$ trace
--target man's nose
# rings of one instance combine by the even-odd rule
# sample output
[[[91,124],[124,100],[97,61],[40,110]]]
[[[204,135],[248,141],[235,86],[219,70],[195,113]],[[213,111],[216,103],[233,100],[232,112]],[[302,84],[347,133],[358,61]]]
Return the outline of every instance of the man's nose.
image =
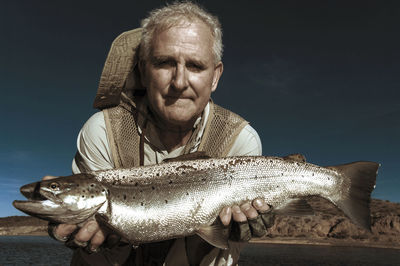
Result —
[[[176,68],[172,82],[173,87],[177,90],[185,90],[188,86],[188,79],[186,70],[185,66],[183,66],[178,64]]]

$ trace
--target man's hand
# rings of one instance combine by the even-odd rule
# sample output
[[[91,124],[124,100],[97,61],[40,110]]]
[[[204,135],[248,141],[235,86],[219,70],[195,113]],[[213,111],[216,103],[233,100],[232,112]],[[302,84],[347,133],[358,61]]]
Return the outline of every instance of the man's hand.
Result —
[[[98,224],[95,220],[90,220],[85,223],[79,230],[75,235],[73,239],[69,240],[67,245],[71,247],[73,246],[78,247],[84,247],[88,245],[88,249],[91,251],[96,251],[100,245],[104,242],[106,237],[104,233],[100,228]],[[54,237],[58,240],[67,239],[77,229],[77,225],[65,224],[59,224],[53,229],[52,233]],[[48,180],[58,178],[54,176],[46,176],[41,179]]]
[[[265,235],[266,229],[272,226],[274,222],[274,217],[270,206],[261,199],[255,199],[252,203],[248,202],[245,203],[240,206],[235,205],[231,207],[227,207],[223,208],[219,215],[220,220],[224,226],[228,226],[233,218],[234,223],[231,232],[231,239],[238,241],[248,241],[253,236],[259,237]]]

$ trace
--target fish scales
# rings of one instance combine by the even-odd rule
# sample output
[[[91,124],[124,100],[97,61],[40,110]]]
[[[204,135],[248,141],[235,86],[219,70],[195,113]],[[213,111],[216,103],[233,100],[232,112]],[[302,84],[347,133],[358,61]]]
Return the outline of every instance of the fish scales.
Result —
[[[328,199],[342,210],[356,223],[365,228],[370,228],[370,196],[373,189],[379,164],[372,162],[358,162],[330,167],[322,167],[308,163],[284,159],[277,157],[244,157],[234,157],[165,162],[161,164],[124,169],[114,169],[81,174],[33,183],[21,187],[21,192],[30,200],[26,201],[13,201],[15,207],[31,215],[54,222],[77,224],[94,217],[102,224],[111,228],[132,243],[137,244],[185,236],[197,233],[210,243],[220,247],[226,247],[227,242],[215,241],[215,237],[204,233],[203,228],[214,223],[223,207],[239,204],[258,198],[262,198],[273,207],[273,212],[292,210],[301,207],[298,203],[294,204],[294,200],[316,195]]]
[[[115,170],[100,173],[96,178],[108,186],[111,207],[103,213],[108,219],[113,227],[118,228],[127,235],[129,239],[134,239],[138,242],[147,242],[162,238],[166,239],[194,233],[201,225],[213,223],[223,207],[241,203],[260,197],[277,209],[284,203],[287,198],[312,195],[319,193],[329,198],[332,189],[336,189],[339,184],[334,185],[338,175],[335,171],[309,164],[303,164],[285,161],[280,158],[251,157],[237,158],[233,157],[215,161],[205,160],[186,161],[184,165],[179,162],[174,162],[131,169],[120,170],[115,174]]]

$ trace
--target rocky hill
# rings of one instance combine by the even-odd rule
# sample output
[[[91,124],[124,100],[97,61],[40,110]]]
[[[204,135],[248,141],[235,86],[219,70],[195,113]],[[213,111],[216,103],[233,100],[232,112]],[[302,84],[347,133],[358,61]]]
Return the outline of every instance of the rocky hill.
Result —
[[[391,248],[400,248],[400,204],[381,200],[373,199],[371,205],[371,212],[372,232],[362,229],[350,222],[348,218],[332,204],[325,200],[320,198],[312,198],[307,201],[313,208],[315,212],[315,216],[292,217],[294,216],[282,216],[278,215],[274,225],[267,236],[261,239],[255,239],[251,242],[260,242],[316,244],[354,245],[384,247]],[[47,222],[36,218],[24,216],[14,216],[12,217],[0,218],[0,235],[43,235],[47,234]]]
[[[315,216],[294,217],[286,216],[277,216],[275,223],[266,237],[254,241],[271,242],[315,244],[356,245],[395,248],[400,248],[400,204],[381,200],[373,199],[371,203],[371,221],[372,227],[370,232],[355,225],[339,210],[332,204],[326,200],[321,198],[313,198],[306,201],[314,208]]]

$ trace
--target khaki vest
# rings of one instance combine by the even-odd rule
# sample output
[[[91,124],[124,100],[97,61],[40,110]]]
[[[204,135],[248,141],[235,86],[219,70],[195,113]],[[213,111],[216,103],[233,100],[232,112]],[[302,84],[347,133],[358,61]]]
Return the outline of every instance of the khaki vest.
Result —
[[[105,119],[108,138],[115,168],[124,168],[138,166],[140,165],[140,156],[139,152],[140,136],[136,122],[138,114],[133,106],[128,104],[121,104],[118,106],[103,110]],[[210,112],[198,151],[204,151],[208,155],[212,157],[226,157],[240,131],[249,123],[238,115],[211,102],[210,105]],[[192,143],[187,143],[184,153],[189,153]]]

